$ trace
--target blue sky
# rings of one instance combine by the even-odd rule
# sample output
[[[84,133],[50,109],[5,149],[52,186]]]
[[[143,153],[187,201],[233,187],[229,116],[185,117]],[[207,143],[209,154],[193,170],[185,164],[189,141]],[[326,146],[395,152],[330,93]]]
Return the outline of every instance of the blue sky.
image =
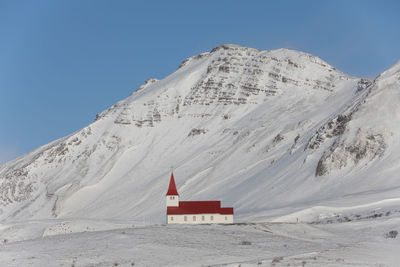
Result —
[[[261,49],[273,49],[283,47],[304,51],[320,57],[343,72],[353,75],[373,78],[400,59],[400,1],[206,1],[112,1],[92,0],[6,1],[0,0],[0,163],[14,158],[49,142],[74,132],[92,122],[96,114],[126,97],[149,77],[162,78],[175,71],[183,59],[207,51],[222,43],[233,43]]]

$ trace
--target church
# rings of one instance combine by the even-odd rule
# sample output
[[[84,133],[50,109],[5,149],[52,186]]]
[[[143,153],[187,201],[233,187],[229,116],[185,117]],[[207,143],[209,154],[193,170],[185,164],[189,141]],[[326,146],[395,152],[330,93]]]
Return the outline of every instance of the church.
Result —
[[[221,201],[179,201],[179,197],[174,178],[173,172],[171,172],[171,176],[168,191],[166,195],[167,217],[167,224],[209,224],[213,223],[220,224],[228,224],[233,223],[233,216],[234,212],[232,207],[221,207]]]

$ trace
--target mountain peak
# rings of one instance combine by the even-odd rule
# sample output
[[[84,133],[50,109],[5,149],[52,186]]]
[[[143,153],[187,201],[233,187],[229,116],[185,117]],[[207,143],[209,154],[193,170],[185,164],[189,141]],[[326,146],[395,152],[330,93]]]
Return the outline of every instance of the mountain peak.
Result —
[[[213,53],[219,50],[253,50],[260,51],[259,49],[247,47],[235,44],[222,44],[218,46],[213,48],[210,52],[211,53]]]
[[[269,100],[278,95],[286,94],[294,89],[304,91],[300,94],[308,92],[313,94],[317,92],[332,93],[336,91],[338,82],[352,78],[340,72],[319,58],[303,52],[285,48],[273,50],[260,50],[232,44],[222,44],[211,51],[191,57],[182,62],[178,70],[164,79],[160,80],[150,79],[135,92],[128,101],[123,101],[105,112],[101,113],[98,118],[104,117],[112,111],[122,112],[116,122],[125,124],[134,123],[140,125],[148,125],[153,126],[155,122],[172,114],[178,114],[185,108],[192,106],[217,106],[244,105],[248,104],[257,105]],[[134,106],[130,105],[136,102]]]
[[[325,188],[309,186],[315,182],[315,170],[319,159],[336,137],[339,145],[346,125],[351,125],[350,116],[344,120],[337,116],[350,107],[359,108],[365,98],[360,97],[369,90],[357,90],[359,81],[340,72],[319,58],[303,52],[284,48],[273,50],[262,50],[224,43],[208,52],[189,58],[182,63],[180,69],[161,80],[150,79],[133,94],[99,114],[96,121],[77,132],[24,156],[0,169],[0,220],[13,220],[31,218],[78,217],[135,219],[145,216],[152,216],[157,223],[164,218],[159,202],[163,200],[170,166],[175,166],[177,174],[181,177],[182,191],[191,198],[205,199],[222,198],[228,204],[234,205],[239,215],[246,219],[247,213],[254,218],[274,208],[295,203],[309,203],[325,198],[331,184],[328,177]],[[324,129],[315,139],[320,145],[310,149],[305,149],[307,143],[314,137],[317,130]],[[363,142],[368,145],[376,143],[379,150],[380,135],[376,134]],[[341,197],[344,187],[333,192],[332,197]],[[357,156],[358,150],[352,147],[346,149]],[[332,178],[339,178],[332,167]],[[345,193],[357,193],[357,188],[350,190]],[[328,155],[325,162],[330,163]]]

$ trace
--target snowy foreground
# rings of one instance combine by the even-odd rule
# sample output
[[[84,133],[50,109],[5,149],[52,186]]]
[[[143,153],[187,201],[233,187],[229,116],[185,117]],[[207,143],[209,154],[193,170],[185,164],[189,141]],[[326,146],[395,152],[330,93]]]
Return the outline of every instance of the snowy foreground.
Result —
[[[350,266],[400,266],[400,207],[400,61],[373,80],[352,77],[341,72],[318,57],[289,49],[261,50],[233,45],[221,45],[211,51],[186,59],[175,72],[161,80],[149,79],[129,96],[97,115],[95,121],[80,130],[0,166],[0,266],[132,266],[199,266],[203,265]],[[234,207],[235,222],[251,222],[255,224],[187,226],[161,226],[165,221],[165,195],[172,165],[181,200],[221,200],[223,206]]]
[[[1,266],[168,266],[313,266],[398,266],[400,259],[400,237],[394,238],[389,233],[400,226],[400,218],[388,216],[363,220],[337,223],[258,223],[226,225],[169,225],[137,226],[111,230],[52,235],[42,236],[22,241],[8,241],[0,245],[0,258]],[[34,225],[43,225],[43,222],[36,224],[32,222],[12,228],[16,232],[25,229],[25,237],[28,232],[39,234],[40,230]],[[74,225],[76,231],[80,226],[85,229],[91,222],[73,222],[58,223],[71,231],[70,225]],[[98,221],[97,226],[102,224]]]

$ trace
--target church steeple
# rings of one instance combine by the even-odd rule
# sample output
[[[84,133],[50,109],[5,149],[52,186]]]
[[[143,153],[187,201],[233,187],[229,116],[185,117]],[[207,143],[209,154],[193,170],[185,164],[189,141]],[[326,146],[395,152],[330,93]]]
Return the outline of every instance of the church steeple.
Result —
[[[179,196],[178,191],[177,191],[173,173],[171,170],[171,176],[168,190],[166,196],[166,203],[167,207],[178,207],[179,205]]]
[[[166,195],[167,196],[179,196],[178,192],[177,191],[175,182],[173,173],[171,170],[171,175],[168,191]]]

